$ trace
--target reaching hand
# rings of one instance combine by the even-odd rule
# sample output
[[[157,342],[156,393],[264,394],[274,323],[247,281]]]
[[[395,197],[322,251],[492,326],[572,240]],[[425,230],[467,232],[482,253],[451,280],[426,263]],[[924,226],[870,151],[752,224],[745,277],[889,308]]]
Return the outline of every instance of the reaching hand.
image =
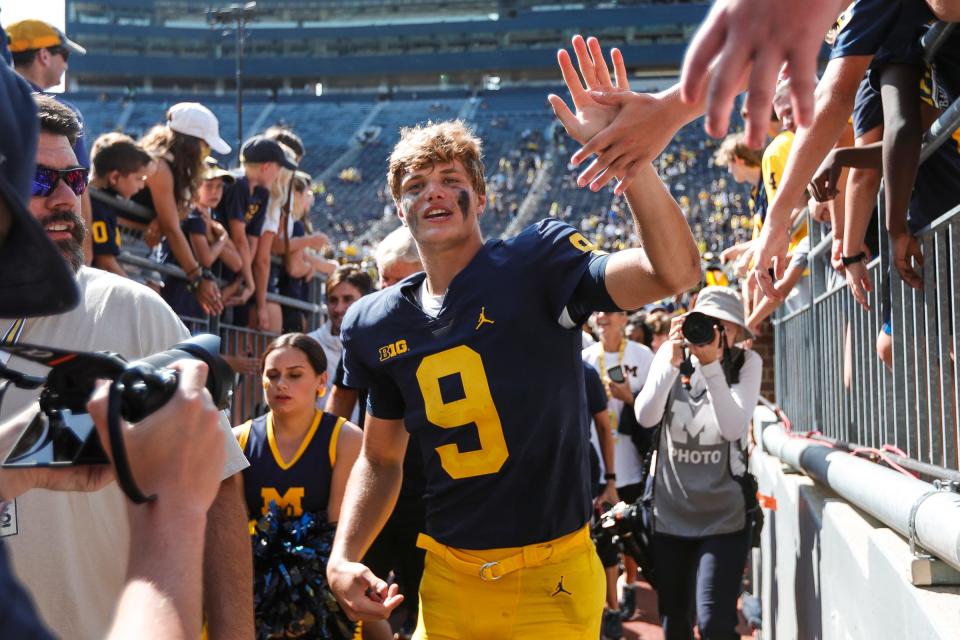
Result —
[[[635,398],[629,383],[627,382],[618,383],[611,380],[607,382],[606,387],[608,394],[612,397],[618,399],[627,404],[632,405]]]
[[[844,270],[847,283],[854,298],[865,310],[869,311],[870,307],[868,299],[868,294],[873,291],[872,282],[865,261],[860,261],[846,266]]]
[[[195,296],[198,302],[203,308],[206,314],[211,315],[219,315],[223,310],[223,305],[218,285],[212,280],[204,278],[199,282],[195,292]]]
[[[671,349],[671,363],[674,368],[679,368],[684,359],[684,340],[682,334],[683,317],[676,317],[671,320],[671,325],[667,340],[661,345],[660,349]]]
[[[903,233],[890,236],[893,250],[894,263],[902,279],[910,286],[915,289],[921,289],[923,285],[921,273],[914,267],[914,262],[918,268],[922,269],[924,261],[919,242],[911,233]]]
[[[711,136],[720,137],[726,133],[733,101],[742,88],[749,73],[747,135],[751,147],[760,148],[767,132],[769,113],[778,73],[785,62],[791,79],[791,100],[797,123],[807,127],[813,118],[813,95],[818,51],[827,30],[842,8],[839,0],[717,0],[687,49],[681,76],[681,96],[685,103],[696,103],[707,90],[707,109],[706,130]]]
[[[178,390],[167,403],[143,420],[133,425],[122,423],[123,439],[135,482],[145,494],[157,494],[158,500],[176,502],[178,510],[204,516],[218,493],[226,452],[223,433],[219,426],[220,415],[205,387],[208,367],[200,361],[178,361],[171,367],[180,371]],[[101,442],[110,455],[107,415],[109,383],[100,384],[86,408],[96,424]],[[189,434],[189,444],[185,447],[184,434]]]
[[[601,493],[594,500],[594,508],[604,511],[608,510],[612,505],[616,505],[620,500],[616,489],[615,482],[609,480]]]
[[[783,278],[787,262],[786,256],[789,237],[786,227],[782,228],[776,227],[768,219],[768,224],[764,225],[754,251],[754,265],[752,276],[766,296],[779,300],[783,298],[774,287],[774,282]]]
[[[389,585],[374,575],[370,569],[358,562],[332,561],[328,564],[327,573],[328,581],[332,590],[347,616],[353,620],[383,620],[388,618],[392,612],[403,600],[404,596],[400,594],[398,584]]]
[[[837,157],[836,150],[831,150],[821,164],[814,176],[810,184],[813,195],[817,202],[823,203],[834,199],[838,193],[838,183],[844,166],[837,162]]]
[[[568,52],[564,50],[558,51],[558,61],[564,80],[571,95],[576,112],[572,112],[562,98],[552,93],[548,98],[555,114],[569,135],[581,144],[587,143],[612,122],[618,113],[618,106],[605,104],[600,96],[618,95],[628,92],[629,83],[622,55],[618,49],[611,50],[616,85],[612,80],[597,39],[592,37],[586,41],[578,34],[572,40],[580,69],[580,76],[575,70]],[[577,182],[584,187],[588,181],[586,171]],[[603,183],[604,184],[615,176],[612,172]],[[594,190],[600,189],[598,185],[591,185]],[[593,172],[590,179],[597,174]]]

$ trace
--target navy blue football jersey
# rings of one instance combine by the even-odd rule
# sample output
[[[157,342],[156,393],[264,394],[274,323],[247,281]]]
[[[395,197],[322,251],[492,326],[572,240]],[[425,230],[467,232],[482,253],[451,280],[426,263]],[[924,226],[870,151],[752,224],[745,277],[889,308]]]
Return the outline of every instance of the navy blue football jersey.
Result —
[[[244,220],[246,235],[259,237],[265,220],[267,207],[270,195],[269,190],[257,185],[251,192],[249,180],[245,175],[240,175],[233,184],[225,184],[223,196],[214,211],[214,216],[220,223],[229,229],[229,221],[233,219]]]
[[[104,202],[98,199],[91,199],[92,214],[91,235],[94,255],[111,255],[115,256],[119,254],[122,242],[117,221],[118,211],[112,204]],[[119,199],[120,197],[116,192],[108,188],[103,188],[103,192]]]
[[[250,464],[243,472],[245,498],[250,519],[256,519],[267,513],[271,501],[291,516],[299,516],[305,511],[317,513],[326,512],[330,493],[332,473],[335,462],[338,437],[345,419],[322,411],[317,411],[313,424],[292,459],[284,460],[275,441],[271,412],[244,423],[238,436],[239,443]]]
[[[607,257],[573,228],[555,220],[543,220],[510,240],[489,241],[452,281],[436,319],[424,313],[417,296],[426,274],[418,273],[396,285],[361,299],[348,310],[342,328],[347,386],[370,389],[367,412],[381,419],[403,419],[421,453],[426,481],[426,533],[448,546],[470,549],[513,547],[551,540],[583,527],[590,515],[588,456],[589,442],[581,348],[580,325],[593,310],[616,310],[602,278]]]
[[[887,64],[922,64],[922,54],[919,41],[927,22],[935,18],[924,0],[856,0],[841,15],[836,22],[837,35],[830,53],[830,59],[854,56],[874,56]]]

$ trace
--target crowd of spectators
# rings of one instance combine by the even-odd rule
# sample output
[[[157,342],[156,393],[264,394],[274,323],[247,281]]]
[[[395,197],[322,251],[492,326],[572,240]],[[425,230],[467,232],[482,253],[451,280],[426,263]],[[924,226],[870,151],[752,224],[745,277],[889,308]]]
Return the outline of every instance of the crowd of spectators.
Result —
[[[761,363],[750,346],[781,302],[791,312],[810,305],[811,236],[830,237],[832,286],[848,286],[858,304],[885,306],[876,350],[888,367],[894,322],[888,291],[873,296],[866,264],[879,250],[874,207],[882,175],[892,265],[907,285],[921,288],[924,257],[915,234],[960,201],[960,135],[956,135],[920,164],[921,132],[960,95],[960,35],[952,35],[929,64],[917,43],[933,18],[958,19],[937,3],[908,0],[881,4],[858,0],[845,10],[832,6],[831,53],[811,110],[797,66],[743,102],[746,129],[718,142],[700,135],[700,121],[683,128],[663,125],[673,138],[653,159],[635,137],[658,121],[615,117],[575,150],[558,128],[523,127],[509,149],[496,143],[487,159],[486,230],[497,233],[508,227],[540,176],[549,187],[543,209],[580,230],[585,247],[615,252],[641,245],[636,215],[619,196],[635,176],[618,174],[612,167],[651,161],[693,231],[704,267],[701,285],[633,312],[599,312],[592,318],[598,344],[584,350],[583,358],[599,375],[607,393],[613,439],[627,411],[638,431],[654,429],[658,457],[701,454],[706,441],[677,449],[686,428],[676,402],[704,411],[696,392],[709,390],[717,443],[728,444],[719,467],[746,466],[746,427],[759,390]],[[242,510],[238,476],[245,465],[276,464],[288,472],[322,423],[326,439],[312,454],[326,466],[325,524],[335,525],[350,467],[359,454],[365,407],[360,390],[345,386],[340,328],[348,308],[379,285],[382,289],[421,269],[414,241],[404,226],[378,245],[360,219],[336,221],[336,236],[313,230],[313,222],[335,209],[338,189],[372,191],[386,218],[394,214],[396,193],[376,186],[367,169],[379,143],[371,134],[357,164],[343,168],[328,186],[301,169],[310,147],[291,127],[275,126],[244,141],[236,169],[222,166],[210,155],[230,153],[213,112],[198,102],[177,103],[139,141],[117,132],[86,140],[76,109],[37,95],[42,132],[31,206],[78,278],[84,302],[73,314],[26,326],[27,342],[63,342],[70,330],[84,332],[71,348],[116,350],[134,359],[186,336],[186,325],[216,317],[233,327],[282,337],[269,345],[259,368],[271,417],[246,422],[219,448],[216,411],[180,400],[178,406],[194,413],[215,469],[191,505],[189,594],[173,588],[181,629],[199,630],[202,606],[210,637],[248,637],[254,612],[246,586],[264,577],[250,574],[246,519],[271,510],[264,493],[248,494]],[[750,505],[734,477],[724,476],[724,514],[711,519],[708,506],[691,511],[684,501],[712,502],[720,490],[703,473],[654,468],[651,481],[667,487],[657,499],[657,561],[662,578],[679,565],[689,569],[660,583],[662,624],[669,637],[690,637],[695,624],[709,637],[731,633],[750,528]],[[138,565],[109,557],[153,523],[122,516],[121,494],[95,481],[93,497],[33,495],[24,502],[37,507],[44,536],[14,541],[14,559],[56,550],[30,578],[43,615],[66,637],[91,637],[108,632],[112,608],[124,593],[124,577]],[[79,47],[51,26],[31,21],[9,28],[16,69],[39,91],[53,85]],[[649,476],[633,440],[622,439],[604,457],[608,495],[640,499]],[[80,585],[82,570],[102,573],[96,589],[59,611],[55,593],[42,591],[61,566]],[[123,260],[124,228],[152,248],[162,279],[128,269]],[[412,589],[417,567],[409,545],[388,551],[381,564]],[[698,104],[692,91],[684,108],[660,95],[660,109],[675,108],[673,120],[691,123],[707,108],[706,128],[717,130],[715,108]],[[692,344],[683,336],[681,315],[691,310],[714,318],[710,343]],[[628,114],[651,97],[609,87],[614,96],[586,98]],[[318,304],[316,279],[325,279],[325,322],[312,327],[300,305],[280,304],[281,297]],[[514,135],[508,115],[489,114],[481,119],[484,135],[494,141]],[[615,558],[609,566],[608,617],[620,619]],[[401,500],[391,518],[401,518],[406,534],[423,515]],[[170,495],[184,487],[182,470],[160,485]],[[706,26],[715,29],[718,14],[748,1],[719,2]],[[99,518],[117,527],[116,539],[92,532]],[[368,620],[362,637],[391,633],[387,626]],[[565,199],[592,181],[591,199]],[[136,204],[154,214],[151,221],[131,219]],[[88,218],[92,246],[84,257],[84,217]],[[448,117],[451,106],[437,102],[428,113]],[[701,564],[706,556],[731,560],[721,568]],[[129,282],[134,276],[157,290],[159,297]],[[259,467],[242,471],[247,482],[257,482]],[[406,619],[417,620],[416,598],[410,599]],[[95,198],[86,200],[87,163]],[[192,397],[203,389],[188,371]],[[579,173],[592,150],[598,163]],[[631,473],[619,483],[610,465]],[[294,516],[304,511],[284,494]],[[724,602],[705,602],[719,588]],[[542,176],[550,156],[554,174]],[[556,113],[569,132],[572,120]],[[87,555],[81,566],[68,555]],[[583,76],[591,90],[600,80]],[[637,569],[626,562],[628,582]],[[638,344],[626,360],[627,344]]]

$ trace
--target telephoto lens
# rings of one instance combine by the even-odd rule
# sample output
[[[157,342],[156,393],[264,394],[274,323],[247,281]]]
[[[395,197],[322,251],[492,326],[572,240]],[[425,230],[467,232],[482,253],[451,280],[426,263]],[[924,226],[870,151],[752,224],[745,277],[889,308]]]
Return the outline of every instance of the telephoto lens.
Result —
[[[687,315],[682,325],[682,332],[683,336],[687,342],[693,345],[705,345],[710,343],[714,340],[715,332],[715,328],[718,324],[717,320],[702,313],[694,311]]]

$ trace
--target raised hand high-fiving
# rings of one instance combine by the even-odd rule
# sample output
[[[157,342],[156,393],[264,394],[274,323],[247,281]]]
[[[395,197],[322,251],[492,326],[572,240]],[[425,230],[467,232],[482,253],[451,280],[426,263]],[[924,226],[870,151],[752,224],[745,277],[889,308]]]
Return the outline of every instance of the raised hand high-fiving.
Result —
[[[585,144],[613,121],[619,111],[619,107],[601,104],[589,93],[593,91],[611,93],[629,91],[629,83],[623,57],[618,48],[610,50],[615,75],[612,79],[598,40],[592,37],[585,41],[581,35],[575,35],[572,41],[580,72],[574,68],[570,55],[566,50],[559,50],[557,57],[560,69],[576,110],[572,111],[561,97],[551,93],[548,99],[557,117],[569,135],[580,144]]]

